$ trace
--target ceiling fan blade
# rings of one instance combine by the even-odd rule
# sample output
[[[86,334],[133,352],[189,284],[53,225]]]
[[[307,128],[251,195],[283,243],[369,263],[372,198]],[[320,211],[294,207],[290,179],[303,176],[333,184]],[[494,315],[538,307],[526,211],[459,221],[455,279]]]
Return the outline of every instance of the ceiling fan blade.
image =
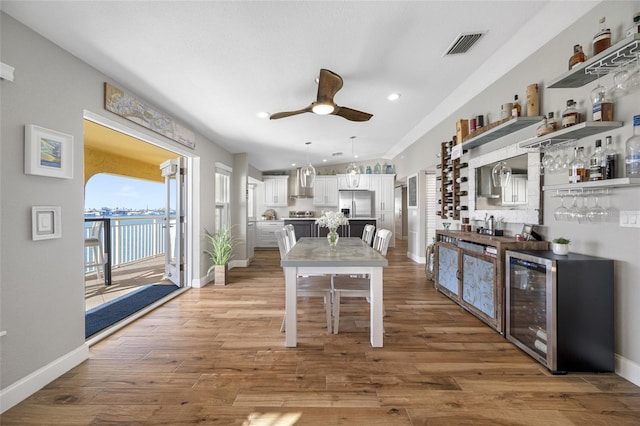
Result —
[[[367,121],[374,115],[364,112],[345,107],[336,106],[336,108],[332,114],[337,115],[351,121]]]
[[[287,117],[300,114],[302,113],[311,112],[312,110],[311,111],[312,106],[310,104],[309,106],[303,109],[293,111],[281,112],[271,114],[269,118],[272,120],[274,119],[278,119]]]
[[[343,80],[338,74],[326,69],[320,69],[317,97],[317,103],[333,103],[334,95],[343,87]]]

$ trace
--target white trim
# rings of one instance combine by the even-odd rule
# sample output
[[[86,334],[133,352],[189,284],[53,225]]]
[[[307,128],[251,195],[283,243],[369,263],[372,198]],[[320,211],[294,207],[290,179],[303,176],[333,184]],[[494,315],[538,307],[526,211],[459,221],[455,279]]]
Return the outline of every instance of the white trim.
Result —
[[[83,110],[83,118],[95,123],[172,152],[184,157],[186,161],[187,204],[186,209],[186,236],[185,265],[186,269],[183,286],[191,287],[195,276],[194,272],[199,271],[200,263],[199,257],[193,254],[201,252],[200,239],[195,237],[199,228],[200,198],[199,182],[200,168],[199,156],[195,155],[193,151],[177,143],[169,142],[149,134],[141,132],[123,123],[98,114],[88,110]],[[197,182],[198,189],[194,190]]]
[[[0,62],[0,79],[5,80],[12,82],[14,81],[14,72],[15,68],[7,64],[3,63]]]
[[[30,396],[51,382],[89,358],[89,346],[85,343],[74,350],[60,357],[30,374],[20,379],[6,388],[0,391],[0,413],[3,413]]]
[[[83,110],[83,118],[103,126],[140,140],[144,141],[180,155],[187,157],[195,157],[193,150],[184,147],[176,142],[170,143],[161,139],[146,133],[141,132],[124,124],[101,115],[99,115],[88,110]]]
[[[233,171],[232,167],[229,166],[223,163],[217,162],[215,162],[215,164],[216,172],[221,171],[231,174]]]
[[[631,382],[637,386],[640,386],[640,364],[630,360],[615,353],[615,371],[618,375]]]
[[[416,255],[409,251],[407,251],[407,257],[417,263],[422,264],[426,264],[426,257],[424,257]]]

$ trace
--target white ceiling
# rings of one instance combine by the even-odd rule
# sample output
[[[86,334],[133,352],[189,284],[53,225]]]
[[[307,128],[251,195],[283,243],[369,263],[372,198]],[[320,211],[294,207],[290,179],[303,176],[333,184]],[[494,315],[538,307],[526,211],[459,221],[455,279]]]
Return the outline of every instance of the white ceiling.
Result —
[[[362,161],[378,158],[391,159],[429,130],[600,2],[596,1],[345,1],[257,1],[24,1],[2,0],[2,10],[115,80],[118,84],[234,153],[247,152],[250,164],[262,170],[290,169],[292,162],[305,163],[307,154],[306,140],[312,142],[308,153],[314,166],[351,162],[351,136],[355,136],[354,151]],[[337,116],[319,116],[309,113],[278,120],[261,119],[255,115],[261,111],[272,113],[303,108],[315,100],[317,87],[314,81],[321,67],[330,69],[343,77],[345,86],[335,95],[335,103],[374,114],[369,122],[351,122]],[[441,56],[460,33],[486,31],[486,35],[465,55]],[[385,98],[393,91],[403,95],[396,103]],[[333,152],[344,152],[343,157],[331,157]]]

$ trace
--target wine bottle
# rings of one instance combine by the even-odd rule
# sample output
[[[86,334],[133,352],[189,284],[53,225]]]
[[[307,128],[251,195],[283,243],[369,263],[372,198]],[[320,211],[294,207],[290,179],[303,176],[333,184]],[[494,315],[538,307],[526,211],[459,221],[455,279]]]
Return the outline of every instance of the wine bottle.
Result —
[[[603,151],[604,167],[604,174],[603,179],[614,179],[616,176],[617,159],[618,155],[612,146],[612,137],[607,135],[605,139],[606,143],[605,150]]]
[[[594,152],[590,158],[589,163],[589,181],[594,181],[603,180],[603,166],[604,160],[603,151],[601,147],[601,140],[597,139],[595,142],[595,147]]]

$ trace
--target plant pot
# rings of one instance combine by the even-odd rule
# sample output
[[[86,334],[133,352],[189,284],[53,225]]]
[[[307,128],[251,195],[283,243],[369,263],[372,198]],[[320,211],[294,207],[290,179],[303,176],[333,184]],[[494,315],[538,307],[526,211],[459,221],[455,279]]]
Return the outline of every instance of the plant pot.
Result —
[[[567,244],[551,243],[552,252],[557,255],[567,255],[569,251],[569,245]]]
[[[214,281],[215,285],[226,285],[227,281],[227,277],[228,267],[227,265],[216,265],[214,268]]]

